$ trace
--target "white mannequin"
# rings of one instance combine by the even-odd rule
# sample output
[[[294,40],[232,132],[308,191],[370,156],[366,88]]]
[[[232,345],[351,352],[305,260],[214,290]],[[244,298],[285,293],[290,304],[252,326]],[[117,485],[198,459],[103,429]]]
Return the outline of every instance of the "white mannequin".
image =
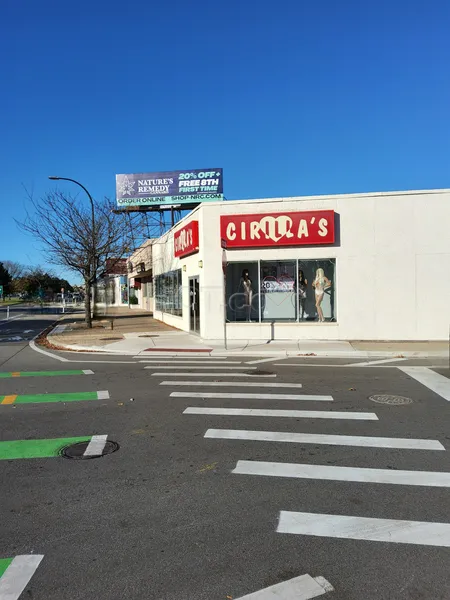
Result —
[[[323,299],[326,288],[327,289],[332,285],[330,280],[326,277],[322,268],[318,268],[316,272],[316,276],[312,284],[315,289],[316,307],[319,319],[319,322],[324,322],[325,320],[321,306]]]

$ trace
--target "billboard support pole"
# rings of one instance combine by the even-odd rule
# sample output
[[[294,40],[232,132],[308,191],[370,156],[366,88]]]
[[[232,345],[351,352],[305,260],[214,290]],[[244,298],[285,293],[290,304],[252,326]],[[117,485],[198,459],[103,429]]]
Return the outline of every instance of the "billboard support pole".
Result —
[[[136,243],[135,238],[133,232],[133,227],[131,219],[131,215],[132,214],[128,213],[128,217],[130,232],[130,236],[132,243],[132,247],[133,253],[136,249]]]

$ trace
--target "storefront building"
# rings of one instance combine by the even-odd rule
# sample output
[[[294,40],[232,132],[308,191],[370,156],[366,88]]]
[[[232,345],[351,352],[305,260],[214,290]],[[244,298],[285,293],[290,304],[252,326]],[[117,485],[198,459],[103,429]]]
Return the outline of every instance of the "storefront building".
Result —
[[[132,253],[127,264],[128,276],[129,304],[130,308],[136,308],[153,311],[153,285],[152,262],[152,248],[153,240],[149,239]]]
[[[429,191],[381,193],[218,202],[202,204],[153,244],[154,316],[173,326],[211,340],[267,340],[276,339],[360,340],[443,340],[448,338],[450,295],[450,279],[447,275],[450,262],[450,189]]]
[[[107,259],[105,266],[105,270],[93,286],[93,294],[95,306],[100,312],[105,311],[110,307],[121,307],[128,306],[128,292],[127,269],[127,259],[119,258],[121,259]]]

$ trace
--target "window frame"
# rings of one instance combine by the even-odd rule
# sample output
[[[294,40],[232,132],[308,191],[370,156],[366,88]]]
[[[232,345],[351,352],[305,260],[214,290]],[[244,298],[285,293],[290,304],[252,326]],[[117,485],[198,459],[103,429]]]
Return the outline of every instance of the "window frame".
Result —
[[[264,319],[262,314],[261,287],[261,263],[268,263],[273,262],[284,263],[295,263],[295,289],[298,290],[299,282],[298,276],[300,270],[305,263],[311,262],[318,263],[332,263],[333,267],[333,272],[331,280],[332,299],[330,296],[330,304],[332,309],[331,316],[323,323],[327,325],[338,323],[337,312],[337,287],[336,283],[337,277],[337,257],[332,257],[318,258],[296,258],[274,259],[238,260],[227,261],[227,270],[230,265],[240,264],[243,268],[250,264],[257,265],[258,273],[258,292],[254,293],[254,297],[258,294],[258,319],[250,322],[260,324],[273,322],[282,323],[294,323],[304,325],[310,325],[317,322],[317,312],[314,319],[305,320],[301,320],[299,294],[296,293],[295,307],[296,319]],[[240,320],[232,321],[226,318],[226,323],[245,323],[248,321]],[[225,299],[227,307],[226,313],[228,314],[229,302],[232,295],[228,295]],[[312,287],[312,281],[307,285]],[[302,270],[306,270],[304,266]]]
[[[154,294],[155,310],[178,317],[183,317],[183,299],[182,276],[182,269],[175,269],[164,273],[158,274],[154,276]],[[163,298],[162,303],[159,301]]]

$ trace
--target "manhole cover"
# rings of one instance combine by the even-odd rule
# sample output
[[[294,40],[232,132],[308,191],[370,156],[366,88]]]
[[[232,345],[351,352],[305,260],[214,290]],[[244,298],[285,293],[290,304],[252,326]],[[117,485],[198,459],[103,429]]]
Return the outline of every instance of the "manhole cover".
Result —
[[[59,454],[63,457],[68,459],[83,460],[98,458],[112,453],[118,450],[120,446],[118,443],[111,441],[107,441],[104,447],[103,451],[101,455],[89,455],[85,456],[84,453],[90,441],[86,441],[73,444],[65,447],[61,449]]]
[[[124,339],[121,337],[106,337],[104,338],[100,338],[101,341],[116,341]]]
[[[143,334],[145,335],[140,335],[137,337],[142,338],[148,338],[159,337],[159,335],[157,334]]]
[[[374,395],[369,397],[369,399],[377,403],[392,405],[404,405],[413,403],[413,400],[410,398],[394,395],[390,395],[384,394],[386,395]]]

